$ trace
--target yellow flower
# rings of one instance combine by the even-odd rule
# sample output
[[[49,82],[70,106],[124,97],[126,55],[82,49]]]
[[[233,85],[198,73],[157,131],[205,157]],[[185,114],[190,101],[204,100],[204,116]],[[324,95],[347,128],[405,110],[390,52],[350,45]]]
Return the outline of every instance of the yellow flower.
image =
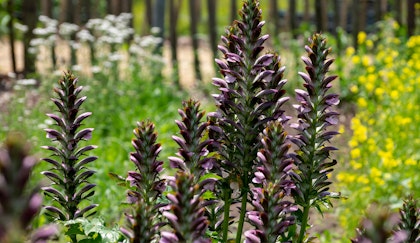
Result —
[[[351,150],[351,153],[350,151],[351,158],[356,159],[360,157],[361,153],[360,149],[358,148],[354,148],[356,149]]]
[[[370,83],[366,83],[365,88],[366,86],[366,91],[370,93],[374,90],[375,86],[374,84],[369,82]]]
[[[392,22],[393,26],[392,26],[394,30],[395,28],[395,30],[399,28],[400,27],[397,21],[394,21]]]
[[[357,41],[359,45],[364,43],[365,42],[367,37],[366,32],[362,31],[358,33],[357,37]]]
[[[394,90],[392,90],[390,94],[391,99],[396,100],[399,98],[399,94],[398,91]]]
[[[358,141],[357,140],[352,138],[349,142],[350,143],[348,143],[350,147],[354,148],[355,147],[358,145]]]
[[[390,55],[386,56],[384,59],[384,63],[387,64],[391,64],[393,61],[393,57]]]
[[[397,38],[393,38],[392,42],[397,45],[399,45],[401,42],[401,40]]]
[[[353,56],[352,59],[353,64],[359,64],[360,62],[360,57],[358,56]]]
[[[358,93],[358,86],[354,85],[353,84],[350,88],[350,91],[353,93]]]
[[[353,135],[354,139],[358,142],[363,142],[367,140],[367,128],[363,125],[361,123],[360,119],[356,117],[354,117],[351,122],[351,126],[353,131]]]
[[[352,56],[355,52],[355,51],[354,47],[348,47],[346,50],[346,55],[348,56]]]
[[[374,178],[374,182],[380,186],[382,186],[386,183],[385,182],[383,179],[379,178]]]
[[[351,167],[356,170],[357,170],[363,167],[362,164],[354,160],[351,160],[350,163]]]
[[[368,67],[370,64],[370,60],[368,56],[366,55],[363,56],[361,61],[363,66]]]
[[[385,142],[386,143],[385,147],[388,152],[389,150],[389,152],[394,150],[394,143],[392,139],[388,138],[387,138]]]
[[[375,89],[375,95],[379,97],[382,97],[385,92],[385,90],[383,88],[379,87]]]
[[[369,182],[369,181],[366,177],[360,176],[359,176],[357,180],[358,183],[363,184],[368,184]]]
[[[405,159],[405,164],[408,165],[417,165],[418,161],[415,160],[411,157],[409,158],[406,160]]]
[[[382,162],[384,167],[388,169],[391,169],[399,165],[400,164],[399,161],[391,157],[384,157],[383,159],[382,157]]]
[[[342,134],[345,132],[345,128],[344,125],[340,125],[338,131],[341,135]]]
[[[365,98],[361,97],[359,98],[358,98],[357,102],[358,106],[362,107],[363,108],[367,107],[367,103],[368,104]]]
[[[374,45],[373,41],[369,39],[366,41],[366,44],[367,48],[372,49]]]
[[[378,168],[374,167],[373,166],[370,170],[370,175],[373,179],[378,178],[380,177],[382,173]]]

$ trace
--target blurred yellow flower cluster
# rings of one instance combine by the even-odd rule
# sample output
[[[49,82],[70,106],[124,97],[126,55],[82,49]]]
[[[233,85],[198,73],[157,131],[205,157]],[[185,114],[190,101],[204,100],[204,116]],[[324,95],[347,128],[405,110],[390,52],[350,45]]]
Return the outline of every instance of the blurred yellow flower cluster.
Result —
[[[348,86],[351,93],[355,95],[355,100],[357,111],[351,122],[352,137],[349,141],[348,163],[336,176],[338,188],[348,199],[341,202],[343,212],[349,210],[358,214],[362,212],[370,202],[375,201],[392,205],[397,207],[404,197],[410,193],[420,199],[420,56],[420,36],[412,36],[408,41],[404,42],[392,35],[382,40],[377,39],[373,40],[362,31],[358,36],[358,44],[366,44],[370,41],[375,42],[375,51],[361,48],[357,52],[352,46],[346,49],[346,58],[352,62],[353,83]],[[343,227],[350,230],[357,226],[358,218],[349,218],[347,213],[347,218],[340,221]],[[390,28],[400,28],[394,21]]]

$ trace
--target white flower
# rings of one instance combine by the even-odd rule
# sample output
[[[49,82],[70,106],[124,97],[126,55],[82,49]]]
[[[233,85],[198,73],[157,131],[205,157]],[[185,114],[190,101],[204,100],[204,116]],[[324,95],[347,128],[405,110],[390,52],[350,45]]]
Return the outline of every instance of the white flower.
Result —
[[[74,65],[70,68],[74,71],[81,71],[81,69],[82,69],[80,65]]]
[[[118,61],[122,59],[122,55],[118,53],[114,53],[116,52],[109,54],[108,59],[112,62]]]
[[[157,35],[161,33],[161,29],[158,27],[152,27],[150,31],[151,31],[152,34]]]
[[[79,31],[76,35],[79,40],[83,42],[94,42],[95,40],[94,36],[87,30],[85,29],[83,29]]]
[[[20,79],[16,81],[16,83],[17,85],[28,86],[36,85],[37,84],[37,80],[33,79]]]
[[[14,22],[14,28],[15,28],[23,33],[26,33],[28,31],[28,27],[25,25],[23,25],[17,22]]]
[[[97,73],[101,72],[101,68],[98,66],[92,66],[91,69],[92,73]]]
[[[69,23],[63,22],[65,23],[60,24],[59,29],[59,33],[64,36],[69,36],[79,30],[79,26],[75,24]]]

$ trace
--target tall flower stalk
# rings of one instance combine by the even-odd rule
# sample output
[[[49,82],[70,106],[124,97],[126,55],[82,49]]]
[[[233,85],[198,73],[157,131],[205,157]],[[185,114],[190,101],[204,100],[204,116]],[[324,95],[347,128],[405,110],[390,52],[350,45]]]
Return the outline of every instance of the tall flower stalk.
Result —
[[[80,130],[83,121],[91,115],[91,112],[86,112],[79,114],[81,110],[81,106],[86,99],[86,96],[79,97],[83,87],[77,84],[78,80],[72,73],[65,73],[63,77],[58,81],[59,86],[53,90],[58,98],[51,98],[58,109],[59,115],[51,114],[47,114],[55,123],[57,129],[45,129],[48,138],[55,142],[55,146],[44,146],[43,148],[52,152],[51,157],[42,159],[52,165],[51,170],[41,172],[52,181],[52,185],[42,189],[46,195],[53,199],[53,205],[45,206],[46,214],[63,221],[75,219],[81,217],[87,217],[96,212],[92,209],[97,208],[98,204],[89,204],[84,207],[80,207],[81,203],[88,200],[94,193],[95,184],[89,183],[88,180],[95,172],[85,166],[97,159],[95,156],[86,156],[86,152],[95,149],[94,145],[81,146],[80,142],[91,139],[93,128],[85,128]]]
[[[296,124],[292,124],[298,133],[292,140],[292,141],[298,148],[292,156],[297,167],[296,173],[293,174],[293,179],[296,185],[296,189],[293,196],[295,200],[296,204],[300,206],[298,213],[300,216],[300,231],[296,242],[300,243],[303,242],[306,235],[306,230],[308,223],[310,207],[317,207],[320,211],[320,204],[329,203],[330,192],[328,190],[331,183],[328,179],[328,174],[333,171],[333,167],[337,162],[330,158],[330,151],[336,150],[336,148],[328,145],[329,140],[338,133],[329,129],[330,126],[337,124],[336,116],[339,114],[332,110],[340,102],[337,94],[327,93],[332,86],[331,82],[337,77],[327,75],[330,66],[333,62],[333,59],[328,59],[328,55],[331,49],[327,47],[325,38],[319,34],[315,34],[309,40],[309,45],[305,47],[308,57],[301,57],[306,66],[307,73],[300,72],[299,75],[303,78],[305,90],[298,89],[295,91],[298,104],[294,106],[298,112],[298,120]]]
[[[159,175],[163,169],[163,161],[157,160],[161,149],[160,144],[156,142],[157,138],[157,134],[153,123],[148,122],[139,122],[134,130],[135,139],[132,140],[132,144],[135,149],[135,152],[130,153],[130,159],[136,167],[136,171],[129,171],[127,179],[133,189],[129,190],[127,196],[129,204],[133,204],[133,208],[132,212],[126,214],[127,218],[127,228],[121,228],[121,231],[129,238],[131,243],[148,243],[156,240],[162,223],[159,210],[163,204],[159,204],[158,201],[166,187],[164,180],[159,178]]]
[[[12,133],[7,138],[0,150],[0,242],[9,243],[18,243],[26,241],[28,227],[31,223],[32,219],[36,216],[41,208],[42,202],[42,198],[37,187],[33,188],[28,188],[28,184],[33,167],[37,164],[37,159],[29,154],[29,147],[22,141],[25,141],[22,135],[17,133]],[[42,243],[58,233],[58,228],[54,225],[49,225],[37,230],[33,235],[30,242]]]
[[[174,179],[169,182],[173,192],[168,195],[170,209],[164,213],[173,231],[162,233],[161,243],[183,242],[206,243],[211,241],[205,235],[209,222],[205,214],[205,202],[202,196],[205,191],[213,188],[214,180],[210,178],[204,179],[200,179],[203,175],[213,168],[214,159],[208,156],[209,152],[208,147],[214,141],[206,137],[209,122],[201,122],[204,114],[200,109],[199,102],[193,100],[189,100],[183,103],[183,109],[178,110],[182,120],[176,122],[180,130],[181,137],[173,136],[173,139],[178,143],[179,147],[177,155],[180,157],[169,157],[171,167],[179,169]]]
[[[295,219],[290,213],[297,210],[296,206],[290,201],[285,198],[290,195],[294,185],[289,176],[293,166],[293,161],[288,155],[290,144],[287,140],[286,132],[284,131],[283,126],[280,122],[271,122],[262,135],[262,141],[263,147],[258,153],[258,159],[261,164],[257,169],[253,182],[262,187],[252,188],[254,211],[248,212],[248,218],[250,222],[256,229],[245,231],[246,243],[269,242],[285,242],[282,236],[287,230],[290,225],[294,224]]]
[[[283,113],[279,106],[288,99],[279,98],[284,94],[284,90],[281,89],[285,82],[282,78],[284,68],[280,66],[279,57],[272,53],[260,55],[264,42],[268,39],[268,35],[261,35],[263,23],[261,19],[261,11],[258,0],[246,0],[240,12],[240,20],[234,22],[222,38],[223,45],[219,46],[219,50],[223,53],[224,59],[216,61],[224,78],[214,78],[213,82],[220,89],[220,94],[214,95],[218,108],[217,112],[211,115],[216,119],[222,131],[220,139],[221,147],[219,152],[224,179],[220,184],[224,203],[224,219],[221,232],[223,241],[227,243],[230,220],[229,213],[232,202],[237,200],[241,201],[237,232],[236,242],[241,242],[246,211],[246,207],[250,194],[250,185],[257,163],[256,158],[260,143],[259,135],[265,127],[266,123],[279,118]],[[240,190],[239,198],[231,199],[231,183],[238,183]]]

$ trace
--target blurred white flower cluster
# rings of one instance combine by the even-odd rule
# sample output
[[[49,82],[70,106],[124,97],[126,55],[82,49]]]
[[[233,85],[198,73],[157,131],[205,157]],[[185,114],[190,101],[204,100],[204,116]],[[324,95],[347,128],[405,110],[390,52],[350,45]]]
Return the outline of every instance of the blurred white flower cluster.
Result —
[[[79,26],[75,24],[65,22],[60,24],[57,20],[44,16],[39,17],[40,26],[32,30],[36,37],[30,41],[32,52],[38,53],[42,47],[46,47],[50,48],[50,52],[56,52],[51,56],[57,56],[58,60],[65,60],[60,45],[65,44],[74,52],[83,46],[89,49],[91,58],[90,61],[90,71],[94,74],[108,70],[107,73],[114,67],[118,67],[119,63],[127,61],[130,69],[135,63],[137,69],[141,65],[154,65],[163,63],[163,58],[155,52],[156,48],[163,44],[163,39],[156,36],[162,31],[158,28],[151,28],[151,35],[145,36],[141,36],[137,35],[131,25],[132,15],[128,13],[123,13],[117,16],[113,15],[108,15],[104,18],[97,18],[88,20],[84,26]],[[82,66],[87,65],[84,63],[73,63],[72,68],[76,71],[82,70]],[[128,52],[123,52],[122,44],[128,43]],[[118,68],[114,68],[114,72],[118,72]],[[39,58],[42,62],[46,61]],[[126,64],[121,66],[127,67]]]

